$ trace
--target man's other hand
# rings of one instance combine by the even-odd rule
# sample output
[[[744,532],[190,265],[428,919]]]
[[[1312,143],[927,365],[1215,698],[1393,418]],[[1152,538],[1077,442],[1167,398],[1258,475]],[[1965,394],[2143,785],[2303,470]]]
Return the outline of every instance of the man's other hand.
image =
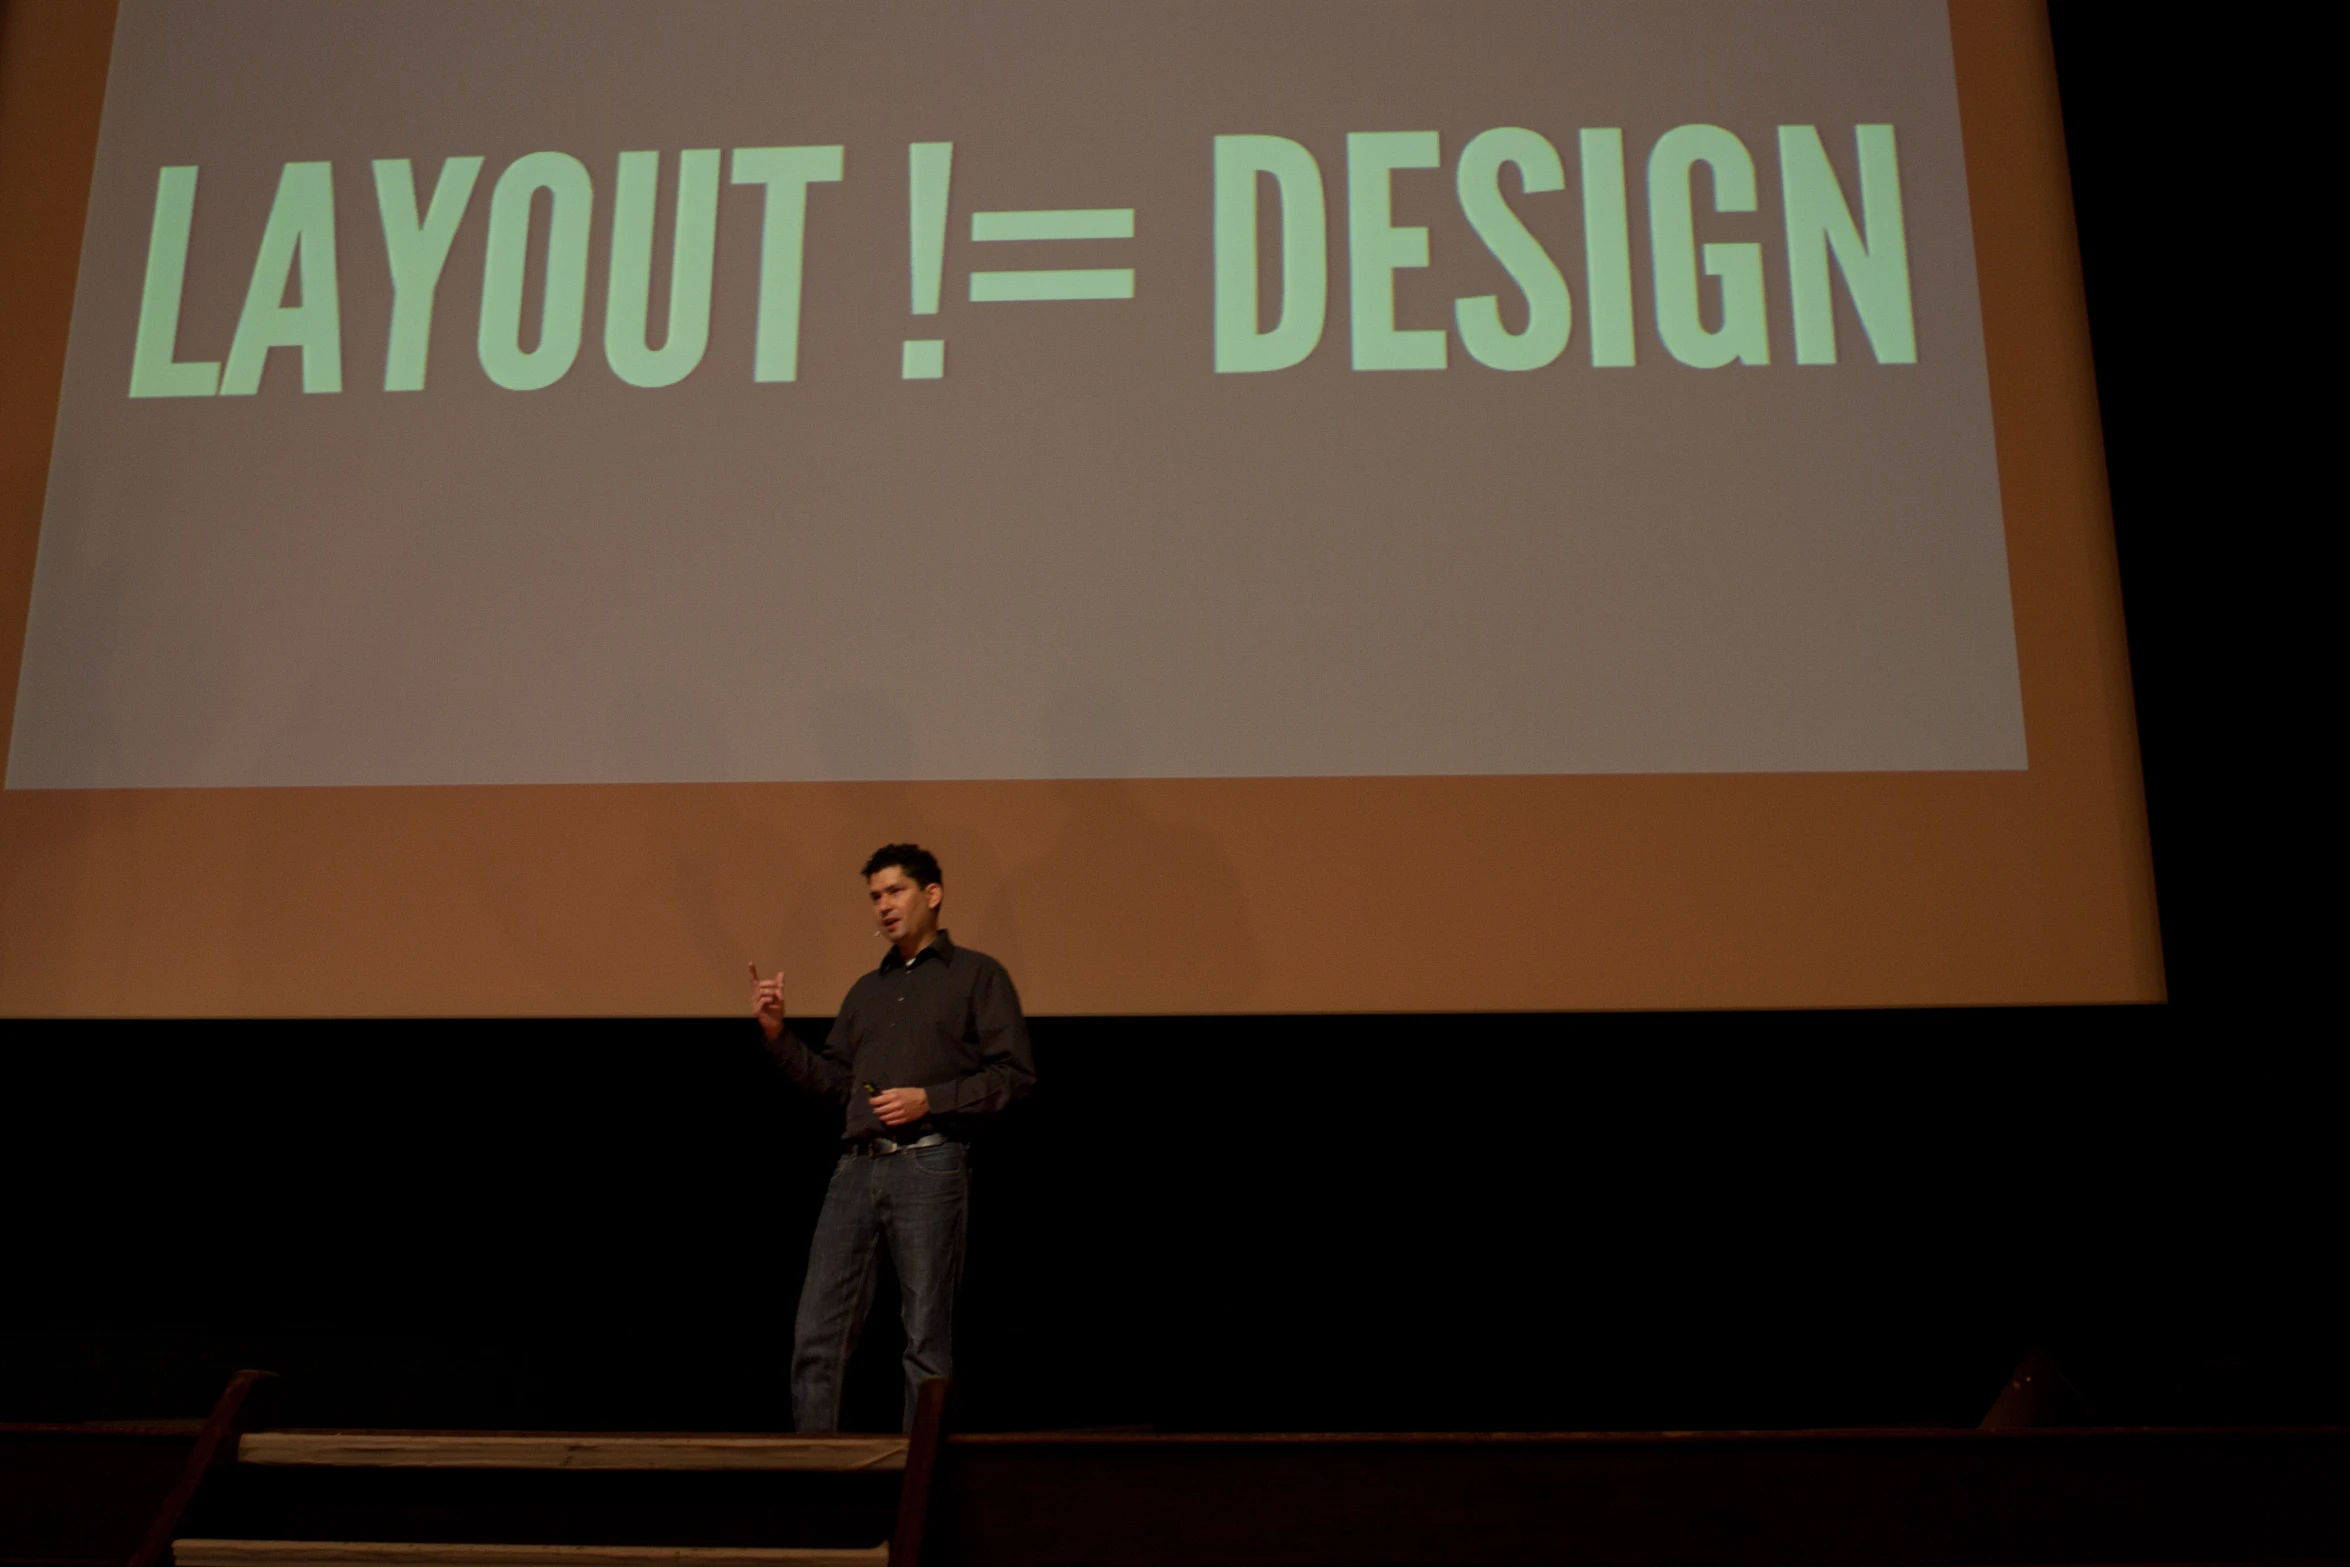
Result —
[[[893,1128],[913,1124],[929,1114],[929,1103],[926,1091],[920,1088],[894,1088],[881,1091],[871,1096],[869,1102],[877,1118],[885,1125]]]
[[[765,1035],[770,1039],[779,1038],[785,1021],[784,980],[780,970],[772,980],[761,979],[756,964],[752,962],[749,967],[754,986],[754,1003],[755,1015]]]

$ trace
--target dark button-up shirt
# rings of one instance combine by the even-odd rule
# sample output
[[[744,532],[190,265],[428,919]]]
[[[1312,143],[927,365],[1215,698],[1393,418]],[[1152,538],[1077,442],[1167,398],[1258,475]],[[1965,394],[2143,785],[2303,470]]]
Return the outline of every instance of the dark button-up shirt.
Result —
[[[908,963],[893,946],[878,967],[852,984],[825,1044],[811,1047],[789,1029],[764,1045],[799,1087],[845,1104],[843,1139],[855,1141],[884,1136],[906,1142],[935,1131],[959,1138],[1030,1091],[1036,1079],[1031,1046],[1016,991],[1004,966],[982,952],[955,946],[944,929]],[[877,1089],[920,1088],[928,1095],[930,1114],[918,1124],[885,1128],[868,1104],[867,1083]]]

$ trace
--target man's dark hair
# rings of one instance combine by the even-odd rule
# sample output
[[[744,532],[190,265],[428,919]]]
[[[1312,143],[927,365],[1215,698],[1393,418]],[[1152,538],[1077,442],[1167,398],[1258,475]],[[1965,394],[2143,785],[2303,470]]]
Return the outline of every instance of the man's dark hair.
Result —
[[[862,875],[867,879],[882,871],[893,867],[901,869],[920,887],[944,884],[938,860],[930,852],[914,843],[887,844],[875,851],[864,864]]]

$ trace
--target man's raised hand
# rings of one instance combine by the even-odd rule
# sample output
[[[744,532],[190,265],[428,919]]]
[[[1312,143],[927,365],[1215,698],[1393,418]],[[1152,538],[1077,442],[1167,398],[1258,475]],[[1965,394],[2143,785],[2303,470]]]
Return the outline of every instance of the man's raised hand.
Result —
[[[757,966],[754,961],[748,965],[753,982],[755,1015],[764,1033],[771,1039],[779,1037],[783,1029],[785,1017],[784,978],[780,969],[772,981],[760,978]]]

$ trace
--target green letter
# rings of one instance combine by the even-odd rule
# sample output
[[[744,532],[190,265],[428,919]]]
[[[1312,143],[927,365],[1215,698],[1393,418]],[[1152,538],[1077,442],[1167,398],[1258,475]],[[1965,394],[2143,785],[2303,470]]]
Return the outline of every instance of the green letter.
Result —
[[[1495,295],[1456,300],[1456,322],[1465,347],[1481,363],[1498,370],[1525,371],[1547,366],[1563,352],[1571,334],[1573,315],[1570,295],[1558,268],[1507,203],[1500,189],[1500,169],[1505,162],[1519,167],[1522,191],[1531,193],[1563,190],[1564,172],[1556,149],[1541,135],[1526,129],[1500,128],[1481,133],[1463,150],[1455,178],[1464,215],[1528,300],[1526,329],[1514,336],[1503,329]]]
[[[1326,215],[1323,183],[1313,154],[1295,141],[1272,136],[1234,135],[1214,139],[1214,287],[1215,369],[1218,373],[1280,370],[1304,361],[1317,346],[1325,324],[1327,288]],[[1281,208],[1282,288],[1280,316],[1271,332],[1258,332],[1258,176],[1273,176]]]
[[[582,163],[568,154],[544,150],[517,159],[501,176],[494,191],[490,212],[477,351],[484,370],[496,384],[514,390],[538,390],[561,380],[575,360],[582,335],[589,238],[593,203],[592,181]],[[534,197],[544,189],[551,197],[546,280],[537,348],[526,352],[520,346],[522,302]]]
[[[1621,128],[1591,128],[1580,131],[1580,163],[1586,236],[1587,293],[1593,366],[1628,367],[1636,363],[1630,247]]]
[[[216,392],[219,362],[178,362],[174,359],[198,170],[196,166],[168,166],[160,168],[136,338],[129,393],[131,397],[209,396]]]
[[[840,145],[796,147],[738,148],[734,150],[730,181],[737,184],[760,184],[766,187],[761,273],[754,368],[754,382],[787,382],[795,380],[802,293],[806,195],[809,183],[838,181],[843,177],[844,151]]]
[[[258,389],[266,357],[273,347],[300,348],[304,393],[341,391],[339,307],[331,165],[325,162],[285,163],[220,386],[221,395],[250,395]],[[299,255],[301,304],[288,308],[282,302]]]
[[[606,358],[617,376],[631,385],[654,388],[679,382],[698,365],[706,348],[710,315],[720,156],[715,148],[681,152],[666,338],[660,351],[650,349],[647,334],[654,216],[659,180],[658,151],[623,152],[619,159],[605,331]]]
[[[1831,247],[1878,364],[1916,363],[1915,335],[1894,132],[1890,124],[1855,126],[1865,239],[1855,225],[1817,131],[1814,126],[1781,126],[1778,133],[1797,363],[1830,365],[1838,360],[1827,256]]]
[[[1759,244],[1708,243],[1703,250],[1704,273],[1722,279],[1722,327],[1710,333],[1703,326],[1692,208],[1691,173],[1696,162],[1708,163],[1713,175],[1716,211],[1734,213],[1755,211],[1755,183],[1751,157],[1731,132],[1711,125],[1683,125],[1660,137],[1649,162],[1648,179],[1658,330],[1667,348],[1682,362],[1698,368],[1716,368],[1734,360],[1755,366],[1768,363],[1768,342]]]
[[[1437,131],[1392,133],[1349,133],[1350,286],[1354,369],[1444,369],[1446,362],[1446,335],[1440,330],[1398,330],[1394,324],[1394,271],[1427,266],[1430,257],[1426,227],[1392,226],[1390,173],[1397,168],[1433,168],[1441,165]]]
[[[374,160],[373,169],[393,289],[393,300],[384,379],[385,391],[424,389],[432,318],[439,278],[484,160],[479,157],[452,157],[445,160],[427,214],[419,220],[411,163],[407,159]]]

